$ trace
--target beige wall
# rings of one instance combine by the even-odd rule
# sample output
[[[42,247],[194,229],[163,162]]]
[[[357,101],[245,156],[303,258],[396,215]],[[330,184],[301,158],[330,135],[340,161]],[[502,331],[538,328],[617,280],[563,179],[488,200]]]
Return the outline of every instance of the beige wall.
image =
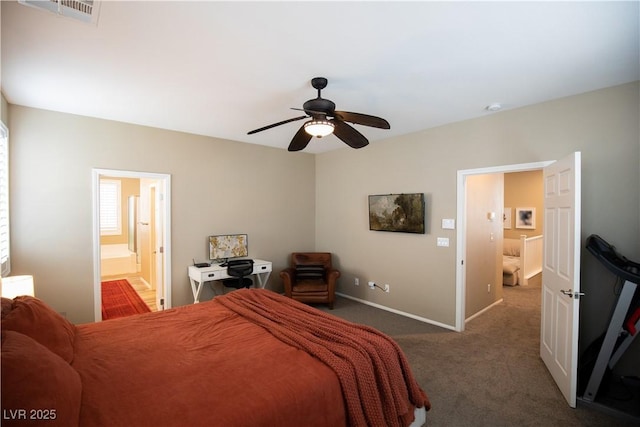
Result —
[[[467,177],[466,184],[466,254],[465,258],[466,270],[465,318],[471,317],[502,298],[502,248],[503,232],[500,214],[502,210],[504,197],[504,174],[500,173],[495,174],[473,175]],[[489,220],[489,213],[495,214],[495,219]]]
[[[36,294],[78,324],[94,320],[93,305],[92,168],[111,169],[170,174],[172,205],[172,301],[174,306],[191,303],[193,299],[187,276],[187,266],[195,259],[207,257],[207,235],[234,232],[249,233],[250,257],[272,260],[275,272],[269,283],[275,289],[281,287],[277,271],[286,265],[288,253],[293,249],[309,250],[314,248],[315,210],[315,168],[313,155],[181,133],[10,105],[10,164],[12,274],[34,274]],[[213,295],[206,286],[203,300]]]
[[[340,292],[449,325],[455,324],[456,230],[441,230],[441,219],[456,217],[456,171],[559,159],[575,151],[582,151],[582,240],[592,233],[600,234],[631,259],[640,259],[640,198],[638,187],[640,182],[639,87],[636,82],[628,84],[460,122],[372,144],[360,150],[342,150],[317,155],[316,245],[318,249],[336,252],[343,275],[338,286]],[[366,195],[396,192],[424,192],[427,197],[427,234],[421,236],[368,231]],[[586,251],[582,255],[582,286],[587,295],[581,303],[581,340],[589,344],[606,326],[613,297],[610,274]],[[359,277],[361,283],[369,280],[391,284],[390,294],[371,291],[365,286],[354,287],[354,277]],[[436,247],[436,237],[450,237],[450,248]]]
[[[269,286],[280,287],[277,271],[286,264],[287,254],[294,249],[332,251],[343,274],[338,291],[450,326],[455,322],[456,230],[441,230],[441,218],[456,218],[456,175],[458,170],[559,159],[574,151],[582,151],[583,194],[582,239],[595,232],[611,242],[630,259],[640,259],[640,184],[639,87],[638,82],[465,121],[379,142],[357,151],[347,148],[315,156],[150,128],[14,106],[10,107],[13,274],[35,274],[36,293],[76,322],[93,320],[91,167],[172,174],[173,304],[186,304],[192,301],[185,268],[205,251],[207,234],[245,231],[250,234],[251,257],[274,260],[274,271]],[[367,198],[369,194],[424,192],[427,199],[427,235],[373,232],[368,229]],[[605,328],[613,298],[610,274],[587,253],[582,254],[583,289],[581,339],[588,343]],[[392,285],[390,294],[353,286],[353,277]],[[436,237],[450,237],[450,248],[436,247]]]
[[[505,207],[510,208],[511,212],[512,223],[511,228],[504,230],[504,238],[519,239],[520,235],[535,236],[542,234],[544,229],[543,200],[543,177],[542,170],[531,171],[512,173],[506,173],[504,177],[504,199]],[[535,208],[535,229],[520,229],[516,228],[516,208],[522,208],[524,207],[531,207]]]

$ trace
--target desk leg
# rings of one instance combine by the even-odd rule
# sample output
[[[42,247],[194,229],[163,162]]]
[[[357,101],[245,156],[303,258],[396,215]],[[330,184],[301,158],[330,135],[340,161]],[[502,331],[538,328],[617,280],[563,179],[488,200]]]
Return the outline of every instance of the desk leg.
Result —
[[[259,287],[260,289],[264,289],[269,278],[271,272],[267,272],[265,273],[256,273],[257,279],[258,279]]]
[[[190,277],[190,282],[194,299],[194,304],[199,302],[199,298],[202,291],[202,288],[203,282],[198,282],[191,278]]]

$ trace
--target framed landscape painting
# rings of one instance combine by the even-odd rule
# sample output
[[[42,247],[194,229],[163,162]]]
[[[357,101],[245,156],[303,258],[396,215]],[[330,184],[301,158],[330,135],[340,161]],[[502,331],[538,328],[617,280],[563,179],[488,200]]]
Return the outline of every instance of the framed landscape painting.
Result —
[[[369,220],[370,230],[379,231],[399,232],[425,234],[425,204],[424,193],[412,193],[408,194],[369,195]]]

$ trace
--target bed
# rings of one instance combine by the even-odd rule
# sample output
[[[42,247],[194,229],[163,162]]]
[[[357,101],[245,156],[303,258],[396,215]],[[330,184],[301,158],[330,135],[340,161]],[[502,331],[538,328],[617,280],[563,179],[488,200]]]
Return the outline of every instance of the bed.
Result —
[[[353,324],[265,289],[242,289],[203,303],[91,324],[73,325],[38,299],[26,296],[2,300],[2,395],[3,425],[92,426],[154,425],[159,426],[397,426],[422,425],[430,405],[428,398],[415,380],[404,354],[392,339],[370,327]]]
[[[542,265],[543,235],[528,237],[522,234],[519,239],[505,238],[503,244],[503,285],[510,286],[527,285],[529,279],[538,274],[542,271]]]

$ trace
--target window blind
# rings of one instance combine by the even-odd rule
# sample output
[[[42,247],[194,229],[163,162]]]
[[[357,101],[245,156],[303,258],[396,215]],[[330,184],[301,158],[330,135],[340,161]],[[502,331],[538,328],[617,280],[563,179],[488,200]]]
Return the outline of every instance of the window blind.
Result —
[[[100,201],[100,227],[101,235],[112,235],[121,234],[121,184],[119,180],[100,179]]]

